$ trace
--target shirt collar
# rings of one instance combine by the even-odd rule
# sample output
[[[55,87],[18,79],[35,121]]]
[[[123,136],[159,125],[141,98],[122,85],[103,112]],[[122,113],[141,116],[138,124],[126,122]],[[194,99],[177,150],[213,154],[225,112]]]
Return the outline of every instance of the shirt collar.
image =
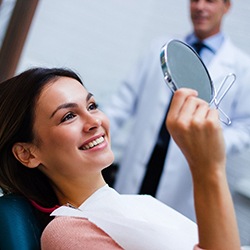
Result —
[[[216,53],[218,51],[222,44],[225,38],[223,33],[220,32],[208,38],[203,40],[204,44],[209,47],[210,49]],[[196,37],[194,33],[191,33],[185,38],[185,42],[190,45],[194,44],[196,42],[200,40]]]

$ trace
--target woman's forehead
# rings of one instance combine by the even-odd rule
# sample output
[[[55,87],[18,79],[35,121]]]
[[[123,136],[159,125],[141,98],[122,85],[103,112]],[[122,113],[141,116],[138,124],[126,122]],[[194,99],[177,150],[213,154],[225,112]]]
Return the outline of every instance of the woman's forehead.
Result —
[[[85,99],[88,94],[88,92],[84,86],[78,81],[72,78],[66,77],[61,77],[56,80],[47,84],[42,90],[37,102],[37,107],[42,106],[60,105],[61,103],[68,102],[75,102],[79,100]]]
[[[48,83],[42,91],[41,95],[43,95],[47,96],[48,94],[52,95],[57,94],[55,95],[64,94],[69,94],[75,92],[80,94],[80,95],[88,93],[86,89],[80,82],[73,78],[67,77],[61,77],[52,82]]]

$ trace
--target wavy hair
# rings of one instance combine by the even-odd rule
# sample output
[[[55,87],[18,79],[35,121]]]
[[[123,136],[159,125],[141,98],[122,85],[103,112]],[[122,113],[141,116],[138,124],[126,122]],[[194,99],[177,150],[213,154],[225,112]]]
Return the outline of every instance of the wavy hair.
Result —
[[[13,145],[17,142],[33,142],[36,140],[33,128],[36,103],[44,86],[52,82],[61,77],[69,77],[75,79],[83,84],[81,80],[77,74],[71,70],[60,68],[32,68],[10,79],[5,81],[0,84],[0,187],[4,194],[13,193],[22,195],[43,207],[53,207],[58,204],[58,200],[52,187],[49,179],[37,168],[28,168],[22,165],[15,157],[12,152]]]

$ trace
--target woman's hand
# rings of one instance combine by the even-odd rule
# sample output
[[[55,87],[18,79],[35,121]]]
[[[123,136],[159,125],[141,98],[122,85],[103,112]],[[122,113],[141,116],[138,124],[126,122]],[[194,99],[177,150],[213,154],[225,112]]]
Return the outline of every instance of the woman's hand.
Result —
[[[180,89],[175,92],[168,115],[166,122],[169,131],[173,138],[184,154],[189,164],[193,179],[195,208],[199,234],[199,246],[204,249],[224,249],[231,250],[240,249],[240,243],[235,214],[230,192],[227,184],[225,166],[226,161],[224,140],[217,110],[210,109],[209,104],[197,97],[197,92],[190,89]]]
[[[202,178],[204,174],[207,177],[218,170],[224,170],[225,162],[225,148],[223,136],[219,118],[218,111],[210,108],[208,103],[197,97],[197,92],[193,90],[184,88],[176,91],[173,98],[166,122],[168,130],[177,144],[180,148],[188,161],[193,178]]]

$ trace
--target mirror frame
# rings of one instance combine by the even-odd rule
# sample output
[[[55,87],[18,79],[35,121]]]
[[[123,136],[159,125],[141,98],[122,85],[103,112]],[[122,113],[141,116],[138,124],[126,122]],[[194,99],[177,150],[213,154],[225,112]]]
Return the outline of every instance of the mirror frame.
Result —
[[[171,90],[173,92],[174,92],[179,88],[177,83],[174,82],[173,77],[171,73],[171,68],[169,67],[167,57],[168,59],[169,50],[173,44],[177,44],[179,47],[179,49],[183,47],[185,49],[185,53],[190,52],[191,57],[193,53],[194,59],[199,63],[204,70],[208,79],[211,89],[211,91],[209,100],[210,101],[206,100],[210,105],[214,102],[216,95],[215,88],[212,81],[209,73],[205,65],[200,57],[194,49],[190,46],[184,42],[176,39],[174,39],[162,46],[162,47],[160,55],[161,68],[162,68],[164,79],[166,83]],[[196,89],[198,92],[199,93],[198,89]]]

